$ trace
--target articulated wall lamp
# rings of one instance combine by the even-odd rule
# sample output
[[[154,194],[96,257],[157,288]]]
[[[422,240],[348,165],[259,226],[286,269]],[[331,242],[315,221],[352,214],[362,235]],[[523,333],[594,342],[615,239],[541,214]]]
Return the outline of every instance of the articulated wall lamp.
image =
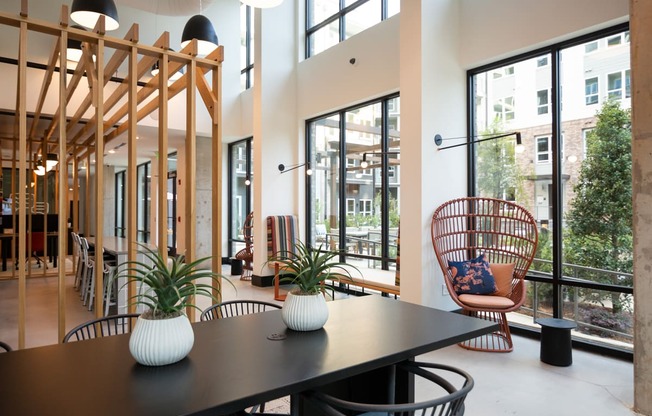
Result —
[[[306,175],[312,175],[312,170],[310,164],[310,162],[305,162],[305,163],[289,166],[286,167],[284,164],[279,164],[278,167],[280,173],[285,173],[298,168],[305,166],[307,167],[306,171]]]
[[[520,132],[509,132],[511,133],[499,134],[479,135],[475,137],[490,136],[483,138],[479,139],[468,142],[442,147],[437,148],[438,151],[462,146],[466,146],[472,144],[507,137],[515,135],[516,139],[516,146],[515,151],[518,153],[522,153],[524,150],[524,146],[522,145],[521,134]],[[467,136],[443,139],[441,135],[436,134],[434,138],[435,144],[440,147],[444,140],[463,139]]]
[[[367,152],[363,153],[363,157],[362,161],[360,165],[361,168],[366,169],[369,165],[368,161],[367,160],[367,155],[389,155],[393,154],[397,155],[401,153],[397,151],[389,151],[387,152]]]

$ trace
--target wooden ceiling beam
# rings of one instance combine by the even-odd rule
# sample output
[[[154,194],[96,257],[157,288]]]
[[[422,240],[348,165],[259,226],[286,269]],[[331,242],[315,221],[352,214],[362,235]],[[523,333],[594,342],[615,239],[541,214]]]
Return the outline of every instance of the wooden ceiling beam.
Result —
[[[128,84],[125,79],[108,99],[104,103],[104,108],[105,112],[110,111],[121,98],[127,94],[128,90]],[[68,143],[72,145],[85,141],[88,137],[93,135],[96,122],[96,118],[92,117],[89,121]],[[138,64],[138,80],[146,73],[157,59],[149,56],[143,56]],[[167,48],[169,44],[169,32],[164,32],[154,45],[160,45],[160,48]],[[86,108],[81,111],[83,107],[80,107],[75,115],[74,122],[77,117],[86,112],[91,102],[91,94],[89,94],[82,104],[87,104]],[[109,76],[105,73],[105,82],[108,82]],[[127,53],[125,57],[129,55]],[[112,64],[110,63],[107,67]]]

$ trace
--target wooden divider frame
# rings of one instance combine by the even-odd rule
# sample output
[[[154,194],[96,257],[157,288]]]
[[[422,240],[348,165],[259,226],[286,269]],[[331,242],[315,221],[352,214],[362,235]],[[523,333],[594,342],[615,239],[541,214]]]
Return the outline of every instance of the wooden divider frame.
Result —
[[[169,49],[169,35],[166,31],[152,46],[139,44],[137,23],[131,27],[124,39],[115,38],[105,34],[104,19],[100,19],[93,31],[84,31],[69,26],[67,5],[62,6],[59,25],[35,19],[28,16],[27,0],[22,0],[20,14],[14,15],[0,11],[0,24],[19,28],[16,115],[15,130],[19,140],[11,139],[18,155],[18,170],[26,173],[30,156],[28,146],[37,136],[36,128],[59,60],[59,73],[66,73],[66,48],[68,38],[82,41],[82,57],[69,82],[65,77],[58,77],[58,108],[42,137],[40,148],[43,153],[58,151],[59,161],[58,170],[57,207],[59,214],[58,230],[61,237],[67,235],[68,201],[73,201],[73,231],[79,232],[78,205],[80,196],[78,189],[80,161],[85,160],[87,183],[103,184],[103,148],[122,133],[127,132],[128,150],[127,185],[127,237],[129,244],[128,260],[136,260],[136,148],[137,123],[153,111],[159,109],[159,154],[167,154],[167,125],[168,101],[182,91],[187,89],[186,128],[186,188],[186,257],[196,259],[196,209],[195,176],[196,156],[196,87],[212,119],[213,187],[212,220],[212,270],[221,274],[221,172],[222,140],[221,117],[221,65],[224,55],[222,45],[204,58],[198,57],[196,39],[178,53]],[[29,32],[51,35],[56,39],[45,73],[30,130],[27,129],[27,44]],[[18,185],[18,261],[23,265],[26,259],[26,177],[21,173]],[[26,317],[26,273],[23,267],[18,269],[18,349],[25,348]],[[96,245],[102,247],[104,189],[97,185],[92,200],[87,185],[86,207],[94,201]],[[158,244],[163,255],[167,256],[166,203],[166,180],[159,183],[158,215],[159,219]],[[65,262],[60,261],[58,273],[58,339],[62,340],[65,333]],[[70,120],[65,113],[68,102],[85,74],[89,92]],[[128,61],[128,75],[109,98],[104,98],[104,87],[124,60]],[[103,314],[102,273],[97,273],[95,300],[96,317]],[[138,82],[157,59],[160,63],[160,72],[140,88]],[[74,135],[74,129],[91,105],[95,108],[94,116]],[[160,156],[158,168],[159,178],[167,178],[167,159]],[[128,101],[106,121],[104,116],[126,95]],[[58,252],[63,257],[67,252],[67,238],[58,238]],[[70,197],[68,189],[68,163],[72,163],[73,192]],[[96,250],[95,261],[96,270],[103,270],[102,250]],[[182,77],[168,85],[169,77],[185,66],[186,70]],[[105,65],[105,48],[112,48],[115,52]],[[95,158],[95,177],[91,179],[90,168],[92,154]],[[159,95],[138,109],[138,105],[154,93]],[[89,230],[91,215],[87,215],[84,229]],[[204,77],[210,72],[213,76],[210,86]],[[214,283],[214,293],[219,294],[220,281]],[[135,293],[135,286],[129,285],[129,297]]]

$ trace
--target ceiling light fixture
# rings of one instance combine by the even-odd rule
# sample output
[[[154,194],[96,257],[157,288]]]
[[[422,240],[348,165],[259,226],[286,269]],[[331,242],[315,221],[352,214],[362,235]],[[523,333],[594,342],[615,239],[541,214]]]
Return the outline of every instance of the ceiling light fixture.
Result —
[[[93,29],[98,21],[100,16],[105,16],[105,30],[110,31],[118,29],[119,25],[118,15],[116,6],[113,0],[73,0],[70,17],[71,17],[73,21],[86,28]]]
[[[181,40],[181,47],[184,48],[189,44],[192,39],[197,39],[198,43],[198,55],[205,56],[218,47],[218,38],[212,24],[208,18],[200,14],[198,14],[190,18],[184,27]]]

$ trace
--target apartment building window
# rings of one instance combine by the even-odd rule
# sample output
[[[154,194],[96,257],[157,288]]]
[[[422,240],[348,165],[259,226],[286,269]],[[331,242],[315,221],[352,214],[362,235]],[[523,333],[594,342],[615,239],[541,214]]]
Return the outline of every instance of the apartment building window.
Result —
[[[513,120],[515,116],[514,109],[514,97],[504,97],[496,100],[494,106],[494,112],[499,121],[508,121]]]
[[[400,0],[306,0],[306,58],[313,56],[359,33],[400,12]]]
[[[598,93],[599,93],[598,81],[598,77],[593,77],[585,80],[585,101],[586,105],[597,104],[599,99]]]
[[[355,199],[351,198],[347,198],[346,201],[346,207],[347,207],[346,211],[346,215],[349,216],[355,216],[356,212],[356,203]]]
[[[551,154],[550,139],[547,135],[543,137],[538,137],[536,140],[536,145],[537,163],[549,163],[551,160]]]
[[[547,114],[549,113],[549,94],[548,90],[541,90],[537,92],[537,109],[538,115]]]
[[[316,229],[327,228],[330,246],[341,251],[341,260],[361,268],[378,268],[389,270],[394,269],[397,250],[395,242],[398,235],[400,212],[400,153],[400,131],[399,96],[393,95],[312,119],[306,122],[306,160],[310,160],[314,173],[307,178],[306,191],[307,235],[310,242],[316,246]],[[367,165],[362,166],[363,157]],[[394,176],[390,181],[390,170]],[[350,244],[351,240],[360,244]]]
[[[585,53],[588,53],[586,54],[596,51],[598,48],[598,41],[595,41],[585,44]]]
[[[625,100],[630,93],[630,50],[625,44],[628,38],[628,25],[624,24],[546,47],[469,71],[469,138],[488,132],[519,131],[526,151],[519,153],[514,152],[514,140],[482,142],[469,146],[469,194],[513,200],[531,212],[540,226],[538,248],[527,279],[527,300],[518,312],[531,321],[533,317],[550,316],[576,321],[579,329],[573,335],[574,341],[613,351],[633,351],[633,244],[632,240],[630,100]],[[548,86],[548,118],[520,116],[533,113],[532,79],[540,86]],[[505,118],[504,80],[494,76],[514,67],[513,98],[510,108],[514,114],[519,111],[519,120]],[[538,88],[537,107],[545,102],[543,88]],[[542,67],[537,64],[547,55],[549,66]],[[563,108],[559,101],[563,89]]]
[[[244,4],[240,4],[240,19],[241,47],[240,45],[241,89],[244,90],[248,89],[253,86],[254,68],[254,40],[253,8]]]
[[[373,211],[372,207],[373,205],[372,200],[368,199],[361,199],[359,202],[359,211],[360,215],[364,216],[368,216],[372,215]]]

